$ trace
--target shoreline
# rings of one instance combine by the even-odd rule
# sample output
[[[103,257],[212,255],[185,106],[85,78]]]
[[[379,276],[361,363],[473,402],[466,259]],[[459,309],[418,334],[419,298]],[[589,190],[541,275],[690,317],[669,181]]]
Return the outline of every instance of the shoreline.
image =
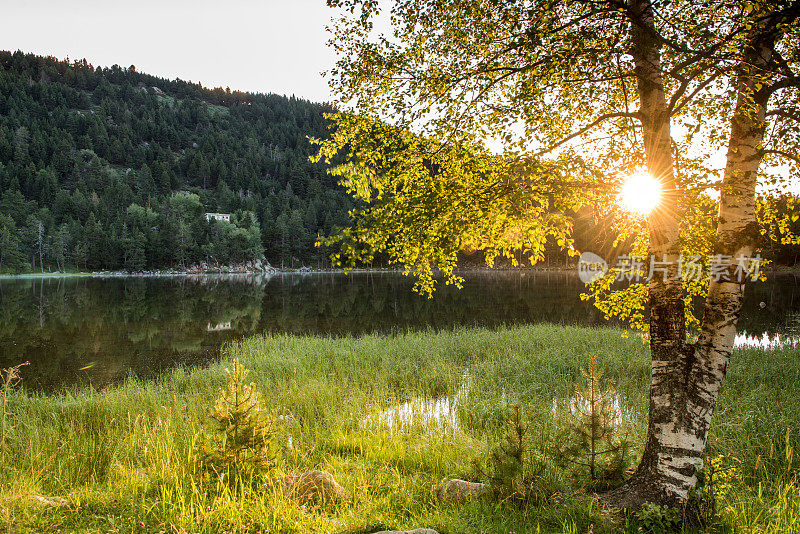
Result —
[[[399,274],[412,273],[401,269],[383,268],[355,268],[347,270],[340,268],[317,269],[311,268],[283,269],[270,268],[261,270],[207,270],[203,271],[175,270],[133,272],[121,271],[62,272],[28,273],[21,273],[17,274],[5,273],[0,274],[0,279],[34,279],[80,277],[109,278],[140,278],[236,275],[258,275],[271,276],[294,275],[331,274],[381,274],[394,273]],[[577,274],[577,266],[573,267],[540,267],[518,268],[470,268],[456,269],[454,274],[465,273],[482,273],[505,272],[536,273]]]
[[[356,268],[347,270],[340,268],[316,269],[312,268],[282,269],[271,268],[260,270],[226,270],[185,271],[172,270],[135,272],[119,271],[66,272],[20,273],[16,274],[6,273],[0,274],[0,280],[28,279],[69,278],[152,278],[183,277],[219,276],[254,276],[314,275],[331,274],[404,274],[413,275],[413,273],[402,269],[382,268]],[[524,268],[463,268],[454,270],[454,274],[511,272],[526,273],[577,274],[577,266],[567,267],[540,267],[536,266]],[[785,267],[781,268],[762,271],[767,275],[800,275],[800,268]]]

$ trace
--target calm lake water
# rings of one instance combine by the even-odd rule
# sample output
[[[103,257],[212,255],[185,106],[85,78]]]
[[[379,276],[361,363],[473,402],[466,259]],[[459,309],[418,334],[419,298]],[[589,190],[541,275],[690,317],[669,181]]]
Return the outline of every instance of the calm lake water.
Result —
[[[50,392],[75,383],[90,383],[99,387],[132,374],[148,378],[177,365],[201,365],[217,357],[222,342],[260,332],[338,335],[430,328],[442,329],[463,325],[495,326],[505,324],[552,323],[594,325],[607,324],[591,305],[578,299],[583,287],[575,274],[536,272],[479,272],[463,274],[466,280],[463,290],[442,286],[431,300],[412,293],[413,278],[391,273],[259,275],[226,275],[166,277],[71,277],[0,279],[0,368],[30,360],[23,370],[25,388]],[[800,327],[800,278],[793,275],[773,275],[768,282],[749,285],[739,330],[755,337],[797,337]]]

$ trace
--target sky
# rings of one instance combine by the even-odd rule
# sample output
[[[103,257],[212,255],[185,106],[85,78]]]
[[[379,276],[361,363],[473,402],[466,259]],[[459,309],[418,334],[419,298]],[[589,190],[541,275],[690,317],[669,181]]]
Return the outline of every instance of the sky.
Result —
[[[113,0],[0,0],[0,50],[20,50],[59,58],[84,59],[95,66],[135,66],[137,71],[171,79],[176,78],[201,83],[208,87],[229,87],[234,90],[292,95],[319,102],[332,100],[322,72],[334,66],[335,54],[325,45],[329,37],[325,27],[336,12],[325,6],[325,0],[141,0],[124,2]]]

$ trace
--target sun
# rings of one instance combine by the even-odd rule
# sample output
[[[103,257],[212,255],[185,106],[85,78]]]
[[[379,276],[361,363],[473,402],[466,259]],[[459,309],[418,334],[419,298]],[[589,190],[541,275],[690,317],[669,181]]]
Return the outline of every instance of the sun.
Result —
[[[662,190],[661,183],[646,172],[638,172],[629,176],[625,181],[622,187],[619,200],[621,206],[629,212],[640,215],[648,215],[660,202],[662,195]]]

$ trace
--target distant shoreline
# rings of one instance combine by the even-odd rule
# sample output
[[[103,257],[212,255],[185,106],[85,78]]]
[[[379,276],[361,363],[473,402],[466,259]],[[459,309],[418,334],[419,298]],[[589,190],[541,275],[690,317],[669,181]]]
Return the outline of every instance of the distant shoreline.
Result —
[[[145,278],[168,277],[186,277],[232,275],[259,275],[274,276],[285,275],[328,274],[386,274],[390,273],[401,274],[407,272],[401,269],[381,268],[356,268],[346,271],[342,268],[316,269],[312,268],[284,269],[273,269],[266,270],[255,270],[205,271],[201,272],[170,270],[137,272],[115,271],[65,272],[25,273],[14,274],[8,273],[0,274],[0,279],[35,279],[79,277],[88,278]],[[455,274],[464,273],[519,272],[523,273],[534,272],[560,273],[564,274],[576,272],[577,267],[541,267],[537,266],[524,268],[468,268],[456,269]]]
[[[63,272],[27,273],[12,274],[8,273],[0,274],[0,280],[17,279],[37,279],[78,277],[87,278],[149,278],[223,276],[248,276],[257,275],[272,276],[295,275],[344,274],[405,274],[405,270],[388,268],[355,268],[347,271],[341,268],[333,268],[321,269],[304,267],[295,269],[284,269],[273,268],[262,270],[222,270],[188,271],[171,270],[135,272],[119,271]],[[472,267],[456,269],[454,274],[506,272],[533,273],[577,274],[577,266],[555,266],[551,267],[541,266],[531,267],[501,268]],[[764,271],[766,275],[800,275],[800,267],[779,266],[778,268],[769,269]]]

